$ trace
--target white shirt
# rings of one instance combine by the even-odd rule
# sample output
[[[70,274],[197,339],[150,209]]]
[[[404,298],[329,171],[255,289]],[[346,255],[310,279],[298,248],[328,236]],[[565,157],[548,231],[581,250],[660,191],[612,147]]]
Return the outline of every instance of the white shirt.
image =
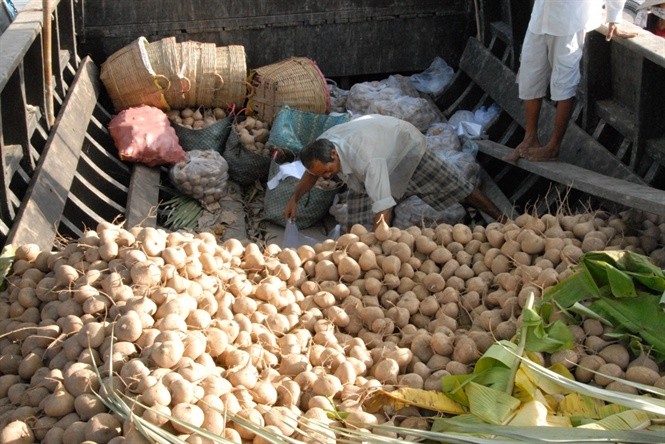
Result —
[[[334,126],[318,137],[330,140],[335,146],[340,162],[342,179],[352,189],[359,192],[366,192],[373,202],[372,211],[377,213],[397,205],[395,200],[402,197],[412,176],[426,149],[426,138],[416,127],[404,120],[395,117],[372,114],[359,117],[348,122]]]
[[[547,34],[557,36],[562,36],[575,34],[580,31],[589,31],[595,29],[602,24],[605,16],[608,23],[617,23],[621,21],[622,13],[626,0],[535,0],[528,28],[530,32],[537,34]],[[607,10],[601,9],[604,3]]]

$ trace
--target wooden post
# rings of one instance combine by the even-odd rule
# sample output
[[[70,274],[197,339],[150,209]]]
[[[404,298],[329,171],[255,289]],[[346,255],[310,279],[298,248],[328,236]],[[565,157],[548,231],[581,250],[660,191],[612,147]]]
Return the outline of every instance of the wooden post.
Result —
[[[43,60],[45,88],[46,116],[49,127],[53,126],[55,119],[54,115],[53,90],[52,58],[51,17],[51,10],[52,0],[43,0],[43,27],[42,36]]]
[[[483,41],[481,37],[480,20],[480,13],[478,4],[478,0],[474,0],[474,7],[475,17],[477,32],[477,36],[476,36],[478,40]]]

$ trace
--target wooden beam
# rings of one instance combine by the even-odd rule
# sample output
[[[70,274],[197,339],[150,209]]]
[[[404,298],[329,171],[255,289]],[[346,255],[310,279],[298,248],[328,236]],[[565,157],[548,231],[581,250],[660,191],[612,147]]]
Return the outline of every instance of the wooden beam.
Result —
[[[622,38],[616,38],[611,41],[617,44],[623,46],[656,64],[665,68],[665,46],[663,43],[662,38],[652,33],[633,24],[624,21],[621,25],[623,31],[638,33],[637,36],[628,39]],[[596,30],[605,36],[608,31],[607,24],[603,24]]]
[[[130,228],[137,225],[155,227],[156,221],[157,206],[159,201],[160,167],[150,167],[140,164],[135,164],[133,167],[130,181],[125,214],[126,220],[126,228]]]
[[[649,186],[611,177],[582,168],[572,164],[561,162],[533,162],[520,158],[515,162],[505,161],[524,170],[531,172],[548,179],[571,187],[602,199],[618,203],[628,207],[640,209],[649,213],[665,215],[665,191],[654,188]],[[488,140],[477,140],[480,151],[498,159],[503,159],[513,151],[509,148]]]
[[[77,167],[90,116],[95,106],[99,92],[98,69],[89,57],[83,60],[71,86],[70,91],[63,103],[61,111],[54,125],[16,218],[8,236],[7,243],[18,245],[29,243],[36,243],[44,250],[51,250],[57,231]]]
[[[479,172],[479,176],[480,182],[479,189],[485,193],[503,213],[509,217],[514,217],[515,209],[509,200],[494,181],[491,177],[481,165]],[[481,212],[484,218],[488,223],[494,220],[490,217],[485,214],[485,213]]]
[[[0,35],[0,66],[0,91],[3,90],[10,77],[24,58],[30,47],[42,30],[43,17],[42,6],[42,0],[31,0],[21,11],[8,29]],[[54,8],[60,0],[52,2]]]

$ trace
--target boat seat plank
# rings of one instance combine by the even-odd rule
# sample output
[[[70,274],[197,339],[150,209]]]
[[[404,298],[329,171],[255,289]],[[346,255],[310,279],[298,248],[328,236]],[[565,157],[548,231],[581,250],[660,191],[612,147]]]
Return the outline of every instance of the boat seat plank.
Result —
[[[132,168],[132,173],[129,185],[125,215],[126,219],[125,228],[129,228],[139,225],[145,227],[156,227],[156,216],[159,197],[160,167],[150,167],[140,164],[135,164]]]
[[[564,162],[534,162],[521,158],[514,162],[506,161],[522,169],[589,194],[630,207],[640,209],[650,213],[665,215],[665,191],[654,188],[649,186],[611,177]],[[512,149],[488,140],[478,140],[479,151],[498,159],[503,159],[512,152]]]
[[[51,250],[56,236],[57,225],[61,219],[68,195],[76,170],[89,120],[81,117],[91,115],[99,96],[98,69],[89,57],[83,60],[76,75],[49,137],[16,219],[8,236],[7,242],[16,245],[35,243],[45,250]]]
[[[484,168],[481,165],[479,172],[480,183],[479,188],[482,191],[488,196],[501,211],[504,214],[510,217],[514,216],[514,209],[512,204]],[[484,213],[481,213],[486,221],[490,222],[494,220],[492,218]]]
[[[495,56],[475,38],[470,38],[466,46],[460,61],[460,68],[506,112],[524,128],[526,122],[522,101],[519,99],[515,73]],[[570,122],[563,140],[560,155],[560,160],[614,177],[641,184],[646,183],[643,179],[610,153],[605,147],[573,122]],[[554,120],[555,106],[544,100],[541,111],[540,137],[544,139],[549,136]]]

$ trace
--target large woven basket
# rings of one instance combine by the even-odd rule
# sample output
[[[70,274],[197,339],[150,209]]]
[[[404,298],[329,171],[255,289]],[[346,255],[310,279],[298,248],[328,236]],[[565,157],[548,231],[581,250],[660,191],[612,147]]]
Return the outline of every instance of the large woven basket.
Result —
[[[164,92],[165,99],[171,108],[176,109],[181,109],[187,107],[189,99],[187,94],[191,88],[191,80],[184,75],[182,61],[180,44],[176,43],[175,37],[169,37],[153,42],[147,45],[147,51],[152,67],[156,74],[166,77],[169,81],[169,86]]]
[[[235,104],[237,108],[242,108],[247,98],[247,71],[246,56],[244,46],[240,45],[231,45],[216,48],[216,72],[223,78],[224,82],[223,86],[215,92],[213,100],[213,106],[224,107],[228,107]]]
[[[216,71],[216,45],[213,43],[204,43],[192,41],[185,41],[180,44],[181,52],[181,60],[184,66],[183,75],[190,79],[191,85],[189,91],[185,92],[187,106],[200,106],[209,107],[213,105],[215,93],[223,87],[224,79]]]
[[[174,36],[150,43],[147,47],[147,53],[154,70],[158,74],[169,80],[169,86],[164,92],[164,96],[169,106],[174,109],[203,106],[208,107],[214,106],[216,93],[224,87],[224,78],[216,71],[216,45],[212,43],[204,43],[193,41],[187,41],[177,44]]]
[[[147,51],[148,40],[144,37],[139,37],[137,40],[112,54],[101,65],[100,77],[111,99],[116,112],[135,106],[148,105],[167,111],[169,107],[163,92],[169,88],[169,82],[166,77],[156,74],[151,64]]]
[[[254,90],[248,99],[247,108],[261,120],[271,124],[283,105],[288,105],[293,108],[320,114],[329,113],[330,99],[325,78],[314,61],[304,57],[292,57],[276,63],[252,70],[249,75],[249,80]]]

